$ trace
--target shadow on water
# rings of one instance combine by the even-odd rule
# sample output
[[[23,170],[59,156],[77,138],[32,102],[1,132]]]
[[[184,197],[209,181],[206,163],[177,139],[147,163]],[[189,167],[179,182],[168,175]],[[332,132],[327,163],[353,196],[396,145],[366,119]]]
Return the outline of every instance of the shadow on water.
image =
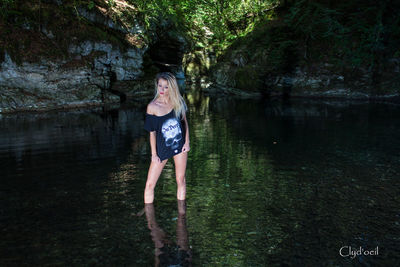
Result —
[[[142,206],[142,196],[133,192],[144,188],[145,168],[141,154],[147,152],[146,143],[141,127],[143,112],[138,110],[112,110],[104,111],[100,109],[92,112],[57,112],[3,116],[0,121],[1,193],[1,243],[0,261],[2,266],[15,265],[88,265],[92,264],[111,265],[131,264],[138,259],[133,251],[143,250],[140,240],[144,237],[135,231],[138,229],[146,230],[136,220],[132,220],[131,213]]]
[[[0,162],[1,166],[0,193],[0,266],[54,265],[152,266],[158,263],[204,266],[395,266],[399,264],[398,234],[400,230],[399,195],[400,149],[400,112],[396,106],[350,102],[292,101],[288,104],[277,101],[269,102],[206,97],[197,92],[190,92],[185,96],[190,110],[188,114],[191,144],[187,169],[187,211],[182,213],[183,205],[177,207],[175,174],[172,161],[168,162],[156,187],[154,206],[145,207],[146,216],[135,216],[143,207],[143,191],[150,160],[148,136],[143,129],[144,108],[128,107],[109,111],[63,112],[11,115],[0,117]],[[359,255],[353,259],[339,255],[340,248],[345,246],[368,249],[379,247],[379,256]],[[165,233],[176,233],[176,238],[165,238]]]

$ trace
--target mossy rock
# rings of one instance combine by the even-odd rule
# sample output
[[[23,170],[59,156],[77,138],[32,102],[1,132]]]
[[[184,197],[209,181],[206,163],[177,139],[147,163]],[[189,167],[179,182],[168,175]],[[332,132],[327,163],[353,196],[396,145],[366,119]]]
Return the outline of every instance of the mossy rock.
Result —
[[[201,66],[198,64],[193,63],[195,62],[191,62],[186,66],[185,70],[185,74],[189,76],[199,76],[201,72]]]
[[[6,21],[0,18],[0,45],[3,55],[5,50],[18,65],[24,62],[37,62],[43,59],[52,60],[69,59],[68,47],[72,44],[78,44],[84,41],[89,40],[95,42],[101,42],[105,41],[109,43],[123,51],[133,46],[141,47],[145,44],[140,34],[129,36],[119,31],[104,25],[92,22],[78,15],[77,10],[78,7],[86,8],[88,3],[84,1],[74,2],[67,2],[59,6],[51,1],[34,2],[26,1],[10,10],[13,15],[13,19]],[[52,38],[45,34],[42,29],[51,32]],[[0,56],[0,60],[4,60],[4,56]],[[119,16],[119,14],[111,13],[115,16]]]
[[[262,86],[262,82],[259,77],[259,74],[254,66],[247,65],[237,70],[234,77],[236,86],[234,87],[247,91],[258,91],[260,90]]]

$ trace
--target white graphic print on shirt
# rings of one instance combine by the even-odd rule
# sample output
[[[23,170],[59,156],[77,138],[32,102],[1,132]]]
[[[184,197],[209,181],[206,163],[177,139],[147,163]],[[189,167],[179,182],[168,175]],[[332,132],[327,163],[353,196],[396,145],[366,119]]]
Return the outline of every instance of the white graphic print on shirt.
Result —
[[[165,143],[167,147],[171,147],[171,149],[175,149],[179,147],[179,142],[182,138],[182,132],[179,123],[175,117],[164,122],[161,130],[165,140]]]

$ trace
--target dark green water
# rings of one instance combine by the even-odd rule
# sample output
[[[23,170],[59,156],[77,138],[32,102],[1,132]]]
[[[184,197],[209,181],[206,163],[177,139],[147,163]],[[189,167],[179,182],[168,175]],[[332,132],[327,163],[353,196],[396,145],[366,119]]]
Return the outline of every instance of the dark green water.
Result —
[[[148,137],[143,128],[144,108],[127,107],[116,110],[101,110],[10,115],[0,117],[0,159],[1,169],[0,192],[0,266],[85,266],[89,265],[112,266],[154,266],[155,262],[184,265],[183,258],[191,256],[192,266],[395,266],[400,264],[400,106],[343,102],[323,102],[297,101],[289,103],[217,99],[188,94],[187,101],[190,108],[189,121],[191,141],[187,171],[187,187],[186,214],[177,206],[173,162],[168,163],[157,185],[154,207],[143,214],[143,192],[150,156]],[[342,247],[365,250],[379,249],[378,255],[358,255],[353,258],[339,256]],[[177,245],[187,250],[178,252]]]

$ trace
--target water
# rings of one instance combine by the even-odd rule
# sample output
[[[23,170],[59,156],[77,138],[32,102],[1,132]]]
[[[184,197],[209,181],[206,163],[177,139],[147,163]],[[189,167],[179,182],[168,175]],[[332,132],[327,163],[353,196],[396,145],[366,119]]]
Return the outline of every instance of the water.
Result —
[[[190,92],[186,97],[190,108],[189,119],[191,147],[187,169],[187,202],[179,203],[176,199],[176,186],[172,161],[168,163],[157,185],[154,205],[143,210],[143,192],[150,156],[147,133],[143,129],[144,107],[124,107],[119,109],[8,115],[0,116],[0,162],[1,166],[0,199],[0,266],[50,265],[152,266],[156,263],[184,266],[189,258],[193,266],[395,266],[400,264],[399,236],[400,232],[400,108],[394,105],[341,102],[294,101],[289,103],[209,98]],[[378,255],[358,255],[352,259],[338,255],[341,247],[369,250],[379,249]]]

